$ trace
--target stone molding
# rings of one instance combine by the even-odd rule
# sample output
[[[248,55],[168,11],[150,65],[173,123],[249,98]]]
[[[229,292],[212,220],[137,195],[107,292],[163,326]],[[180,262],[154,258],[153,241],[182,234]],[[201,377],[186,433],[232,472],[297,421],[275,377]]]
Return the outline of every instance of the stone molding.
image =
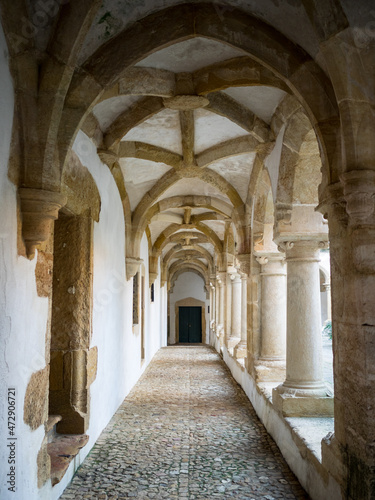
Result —
[[[33,259],[37,247],[48,240],[52,230],[52,224],[58,217],[59,210],[65,205],[67,200],[65,196],[60,193],[41,189],[27,188],[19,188],[18,193],[20,197],[22,218],[22,233],[28,259]]]

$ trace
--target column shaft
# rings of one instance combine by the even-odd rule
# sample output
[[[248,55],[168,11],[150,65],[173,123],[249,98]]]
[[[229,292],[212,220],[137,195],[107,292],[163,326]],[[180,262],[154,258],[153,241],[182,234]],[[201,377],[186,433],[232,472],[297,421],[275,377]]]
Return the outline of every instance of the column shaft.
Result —
[[[240,341],[241,337],[241,279],[240,275],[236,273],[231,275],[232,289],[231,314],[231,333],[228,339],[228,349],[233,348]]]
[[[282,410],[285,415],[294,416],[309,416],[327,415],[333,413],[333,399],[323,379],[322,358],[322,345],[320,319],[319,249],[319,242],[299,240],[286,244],[287,276],[287,341],[286,380],[274,392],[274,403]]]
[[[248,278],[247,274],[243,273],[241,275],[241,333],[240,342],[235,346],[234,350],[234,354],[237,359],[242,359],[246,357],[247,353],[247,282]]]

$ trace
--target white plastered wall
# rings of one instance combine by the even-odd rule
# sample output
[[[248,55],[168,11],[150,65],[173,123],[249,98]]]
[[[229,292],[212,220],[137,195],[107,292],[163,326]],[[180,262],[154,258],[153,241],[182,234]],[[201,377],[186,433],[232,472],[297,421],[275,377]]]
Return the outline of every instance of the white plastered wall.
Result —
[[[45,367],[45,337],[48,312],[48,299],[39,297],[36,290],[35,277],[36,257],[31,261],[17,255],[17,189],[8,179],[7,175],[14,107],[14,91],[8,64],[8,52],[2,28],[0,23],[0,201],[0,378],[1,395],[0,400],[0,499],[5,500],[19,498],[32,498],[50,499],[47,489],[37,491],[37,457],[44,435],[43,425],[33,432],[23,421],[23,404],[27,385],[33,373]],[[7,408],[6,391],[8,387],[16,387],[16,420],[15,435],[17,439],[16,450],[16,494],[8,490],[7,480],[9,448],[7,448]]]
[[[17,189],[8,179],[7,175],[14,107],[14,91],[8,65],[7,47],[0,24],[0,208],[1,212],[0,227],[0,382],[3,391],[0,400],[0,499],[5,500],[17,498],[51,500],[58,498],[114,413],[136,382],[159,347],[166,344],[166,287],[160,290],[159,277],[155,285],[155,302],[150,306],[148,288],[148,250],[146,237],[142,239],[141,256],[144,261],[146,282],[145,321],[145,361],[141,365],[140,354],[140,336],[134,336],[132,329],[132,281],[126,281],[125,264],[125,231],[122,204],[114,181],[107,167],[102,164],[91,141],[81,131],[77,136],[73,149],[92,175],[99,189],[101,200],[100,221],[94,224],[93,259],[94,263],[93,282],[93,327],[91,345],[98,347],[98,365],[97,376],[90,389],[91,399],[90,407],[89,442],[71,464],[61,483],[52,488],[49,481],[39,490],[37,486],[37,456],[45,433],[43,424],[33,432],[23,421],[23,407],[26,389],[32,374],[46,366],[45,343],[48,315],[48,299],[37,296],[35,277],[36,257],[31,261],[17,255]],[[7,432],[7,402],[5,396],[6,387],[15,387],[17,392],[16,451],[16,494],[7,490],[8,450],[6,446]],[[161,332],[150,330],[150,324],[162,326]]]
[[[166,338],[150,328],[150,324],[160,324],[162,315],[167,313],[161,310],[160,290],[155,295],[155,301],[151,307],[148,277],[148,244],[146,235],[142,237],[140,257],[143,261],[145,281],[145,309],[144,313],[145,329],[145,360],[141,361],[141,337],[140,328],[133,328],[132,315],[133,280],[126,281],[125,254],[125,228],[122,204],[115,182],[109,170],[98,157],[95,146],[83,132],[79,132],[73,147],[82,164],[87,167],[96,182],[101,199],[101,209],[99,222],[94,224],[93,325],[91,347],[98,346],[98,363],[97,376],[90,388],[90,424],[87,433],[90,437],[88,445],[81,451],[77,462],[81,463],[119,406],[135,384],[157,350],[166,344]],[[62,490],[75,471],[72,466],[60,486],[54,487]],[[156,291],[161,286],[158,280],[155,284]]]
[[[202,342],[209,344],[209,312],[208,314],[209,299],[204,288],[204,282],[202,278],[196,274],[191,272],[185,272],[178,277],[174,285],[173,290],[169,295],[170,329],[170,336],[169,343],[172,344],[176,343],[175,312],[175,306],[178,301],[189,298],[192,298],[205,303],[205,310],[206,328],[205,332],[202,332]]]

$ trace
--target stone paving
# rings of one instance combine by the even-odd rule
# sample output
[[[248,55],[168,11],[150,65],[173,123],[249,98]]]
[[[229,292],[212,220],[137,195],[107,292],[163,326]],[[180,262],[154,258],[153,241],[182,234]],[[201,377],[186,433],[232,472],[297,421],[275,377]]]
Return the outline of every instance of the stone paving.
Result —
[[[224,363],[214,350],[206,346],[178,346],[160,349],[147,370],[118,410],[66,490],[61,499],[173,499],[281,499],[309,499],[283,459],[277,447],[260,422],[242,389],[234,381]]]

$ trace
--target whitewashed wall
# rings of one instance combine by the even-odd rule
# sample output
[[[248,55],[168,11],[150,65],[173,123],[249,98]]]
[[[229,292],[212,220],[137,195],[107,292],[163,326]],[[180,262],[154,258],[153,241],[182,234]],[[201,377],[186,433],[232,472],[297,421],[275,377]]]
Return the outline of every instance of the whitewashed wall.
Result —
[[[1,500],[31,498],[51,498],[45,489],[39,492],[37,488],[37,457],[44,435],[44,430],[42,426],[33,432],[23,422],[23,404],[27,385],[32,373],[45,367],[45,337],[48,312],[48,299],[38,297],[35,282],[35,273],[36,257],[30,262],[25,258],[17,256],[17,229],[16,210],[17,204],[16,187],[8,180],[7,175],[14,106],[14,98],[13,85],[8,66],[8,52],[2,28],[0,23],[0,215],[0,371],[0,496]],[[17,444],[16,449],[16,494],[7,490],[6,475],[9,471],[7,440],[7,408],[6,391],[7,387],[16,387],[17,414],[16,429]]]
[[[8,180],[7,175],[14,106],[14,90],[8,66],[6,41],[0,24],[0,266],[0,384],[1,388],[0,409],[0,500],[17,499],[53,500],[58,498],[80,463],[85,457],[113,414],[134,385],[152,357],[161,345],[166,345],[166,287],[159,291],[159,277],[155,285],[155,302],[150,306],[148,288],[148,261],[147,238],[142,239],[142,256],[146,270],[145,335],[146,358],[142,366],[140,358],[140,336],[134,336],[132,328],[132,282],[125,279],[125,231],[121,201],[114,181],[107,167],[100,162],[95,147],[83,133],[79,133],[73,148],[83,164],[88,168],[97,184],[101,198],[101,210],[99,223],[94,223],[94,267],[93,290],[94,295],[93,328],[91,346],[98,346],[98,367],[97,376],[91,387],[91,413],[88,433],[90,441],[70,467],[61,483],[52,488],[49,482],[41,489],[37,489],[37,455],[44,437],[44,425],[33,431],[23,423],[23,406],[26,389],[32,374],[45,367],[45,341],[48,313],[48,299],[37,296],[35,274],[36,257],[31,261],[17,255],[17,222],[16,218],[17,200],[16,187]],[[17,391],[16,454],[16,494],[7,490],[8,450],[6,446],[7,430],[7,404],[5,393],[6,387],[15,387]],[[161,325],[161,331],[152,330],[149,325]]]
[[[179,275],[174,285],[173,290],[169,295],[170,328],[170,337],[169,341],[172,345],[176,342],[175,313],[175,303],[183,299],[192,298],[201,301],[205,303],[205,310],[206,328],[205,332],[202,332],[202,342],[209,344],[209,312],[208,314],[209,299],[204,288],[204,280],[196,274],[191,272],[187,272]]]
[[[141,363],[141,336],[139,327],[132,328],[132,303],[133,281],[126,281],[125,254],[125,227],[121,200],[114,180],[107,166],[102,163],[97,154],[95,146],[83,132],[79,132],[73,147],[82,164],[88,168],[98,187],[101,200],[101,209],[99,222],[94,224],[94,252],[93,295],[94,299],[93,318],[93,333],[90,347],[98,346],[98,365],[97,376],[90,389],[91,400],[90,425],[87,433],[90,437],[88,445],[80,452],[79,463],[83,460],[119,406],[135,384],[157,350],[166,344],[166,338],[150,328],[150,325],[160,325],[161,316],[167,314],[161,310],[160,290],[155,295],[155,301],[151,306],[148,277],[148,244],[146,234],[141,240],[141,252],[145,273],[145,361]],[[54,488],[62,491],[73,475],[74,471],[72,466],[61,484]],[[160,285],[159,277],[154,287],[158,290]]]

